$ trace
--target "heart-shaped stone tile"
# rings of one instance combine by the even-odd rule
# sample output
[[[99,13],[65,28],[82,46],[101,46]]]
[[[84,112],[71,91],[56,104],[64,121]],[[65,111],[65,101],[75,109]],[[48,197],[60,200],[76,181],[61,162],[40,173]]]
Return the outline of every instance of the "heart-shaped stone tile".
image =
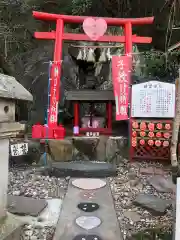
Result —
[[[79,209],[85,212],[92,212],[96,211],[99,207],[100,206],[96,203],[89,203],[85,202],[83,203],[79,203],[78,206]]]
[[[73,240],[102,240],[99,236],[95,235],[85,235],[81,234],[83,235],[78,235],[73,238]]]
[[[82,189],[89,190],[98,189],[104,187],[106,184],[106,182],[100,179],[86,178],[82,178],[74,180],[72,182],[73,187],[74,186]]]
[[[83,190],[82,190],[79,195],[80,195],[81,198],[87,201],[87,200],[91,200],[96,197],[95,192],[93,192],[90,190],[87,191]]]
[[[95,228],[99,226],[101,224],[101,220],[98,218],[94,216],[82,216],[76,219],[76,224],[82,228],[86,230],[90,230]]]
[[[105,20],[101,18],[95,19],[96,18],[92,18],[88,17],[90,18],[86,18],[83,23],[83,29],[87,36],[88,34],[89,38],[95,41],[99,39],[102,35],[103,36],[107,29],[107,24]]]

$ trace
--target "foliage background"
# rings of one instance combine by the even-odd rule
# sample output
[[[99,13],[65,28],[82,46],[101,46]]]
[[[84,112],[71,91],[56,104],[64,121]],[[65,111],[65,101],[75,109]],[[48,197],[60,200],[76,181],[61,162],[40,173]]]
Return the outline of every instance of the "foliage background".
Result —
[[[139,26],[134,28],[134,33],[144,36],[151,36],[153,40],[152,44],[137,46],[145,62],[141,66],[141,71],[135,73],[144,77],[149,77],[164,78],[168,80],[173,80],[177,75],[177,70],[179,63],[179,52],[174,53],[169,56],[164,53],[170,45],[180,41],[180,30],[173,30],[173,25],[180,26],[180,0],[154,0],[150,1],[146,0],[60,0],[0,0],[0,14],[1,18],[0,27],[0,72],[13,76],[30,91],[34,94],[35,101],[39,102],[39,106],[34,106],[33,112],[45,110],[41,107],[46,103],[47,97],[48,62],[52,59],[53,49],[53,43],[50,41],[41,41],[33,38],[34,31],[48,31],[54,28],[54,24],[35,20],[32,16],[32,10],[42,11],[46,12],[67,14],[82,15],[116,17],[138,17],[155,16],[155,23],[151,26]],[[77,31],[79,26],[66,25],[66,29]],[[70,89],[74,82],[69,82],[66,84]],[[71,67],[72,71],[71,75],[76,74],[74,68]]]
[[[153,26],[143,27],[137,27],[133,30],[138,34],[145,35],[153,37],[153,42],[151,46],[141,46],[141,50],[146,51],[153,47],[154,50],[159,50],[164,52],[168,46],[179,41],[179,34],[180,30],[171,30],[174,25],[180,26],[180,0],[160,0],[156,1],[140,0],[80,0],[10,0],[0,0],[0,7],[1,20],[0,27],[0,50],[1,54],[0,61],[0,68],[2,72],[12,75],[16,75],[16,70],[14,63],[28,52],[48,44],[48,42],[38,41],[33,38],[33,32],[36,30],[48,30],[52,27],[46,22],[35,21],[32,16],[32,10],[44,11],[47,12],[80,15],[105,16],[114,17],[136,17],[155,16],[155,23]],[[162,64],[164,69],[167,56],[161,56],[160,59],[158,54],[153,54],[153,62],[156,57],[159,59],[154,63],[155,67],[158,63]],[[157,75],[157,69],[153,74]]]

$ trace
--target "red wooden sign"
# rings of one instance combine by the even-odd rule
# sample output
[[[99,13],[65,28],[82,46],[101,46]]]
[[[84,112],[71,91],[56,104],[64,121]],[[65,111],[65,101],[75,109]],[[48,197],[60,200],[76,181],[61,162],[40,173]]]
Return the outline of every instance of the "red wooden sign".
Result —
[[[120,121],[121,120],[127,120],[128,118],[128,112],[129,92],[130,76],[131,64],[131,58],[128,56],[113,56],[112,59],[112,75],[114,91],[115,100],[116,108],[116,120]]]
[[[52,87],[50,93],[50,102],[49,117],[49,122],[48,120],[49,125],[54,126],[55,126],[56,128],[57,124],[58,108],[59,94],[60,72],[60,63],[53,63],[51,69],[51,78],[50,82]]]

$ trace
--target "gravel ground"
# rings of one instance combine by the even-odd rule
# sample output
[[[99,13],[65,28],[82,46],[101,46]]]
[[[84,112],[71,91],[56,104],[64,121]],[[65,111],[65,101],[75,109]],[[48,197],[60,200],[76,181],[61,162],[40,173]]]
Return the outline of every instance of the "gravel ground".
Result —
[[[65,192],[66,192],[69,178],[58,178],[46,176],[37,175],[31,170],[12,169],[9,173],[9,181],[8,194],[25,196],[26,197],[31,197],[37,199],[45,199],[54,197],[55,198],[59,198],[63,199]]]
[[[36,175],[32,169],[32,167],[29,171],[29,166],[22,166],[24,167],[10,169],[9,174],[9,179],[8,194],[29,197],[37,199],[47,199],[58,198],[63,199],[67,190],[68,182],[69,178],[59,178],[44,176]],[[42,224],[35,223],[34,225],[25,225],[22,231],[21,236],[21,240],[52,240],[55,229],[54,227],[42,227]],[[43,221],[43,219],[38,219],[39,223]]]
[[[128,161],[124,160],[119,166],[118,172],[118,176],[113,178],[109,178],[110,182],[115,205],[116,210],[121,229],[122,234],[124,237],[124,239],[131,239],[132,236],[141,231],[144,231],[148,229],[158,228],[165,232],[172,231],[173,217],[173,210],[172,206],[174,202],[175,196],[175,186],[171,183],[170,178],[170,173],[167,168],[160,164],[156,163],[135,162],[130,165]],[[147,208],[143,206],[136,205],[134,201],[139,193],[147,195],[152,195],[158,197],[164,201],[168,201],[172,204],[166,209],[165,214],[162,215],[157,213],[155,214]],[[159,174],[159,179],[168,179],[170,187],[166,192],[158,191],[151,185],[149,184],[148,180],[152,175],[152,168],[156,170],[155,172]],[[140,173],[145,169],[146,170],[144,173]],[[156,239],[154,238],[144,238],[147,239]],[[143,239],[142,237],[137,239]],[[156,238],[159,239],[164,239],[162,238]]]
[[[172,188],[165,192],[159,191],[149,184],[148,180],[152,174],[152,168],[156,170],[156,174],[153,172],[155,176],[160,169],[158,175],[162,177],[168,178],[170,174],[167,169],[160,164],[156,163],[135,162],[130,165],[128,161],[124,159],[119,165],[118,170],[118,176],[113,178],[109,178],[110,183],[114,200],[115,207],[124,239],[130,239],[131,236],[140,231],[155,228],[160,228],[165,231],[171,231],[173,222],[173,211],[172,206],[167,208],[164,214],[155,214],[145,207],[134,203],[134,201],[139,193],[141,193],[158,197],[164,201],[171,201],[175,199],[174,188]],[[59,178],[44,176],[40,176],[35,174],[32,169],[30,171],[28,166],[22,166],[24,167],[10,169],[9,174],[9,183],[8,194],[19,195],[39,199],[58,198],[63,199],[67,189],[69,178]],[[53,234],[55,229],[52,227],[39,227],[36,225],[25,225],[23,229],[21,239],[24,240],[34,240],[38,239],[43,240],[52,240]],[[142,172],[144,168],[146,171]]]

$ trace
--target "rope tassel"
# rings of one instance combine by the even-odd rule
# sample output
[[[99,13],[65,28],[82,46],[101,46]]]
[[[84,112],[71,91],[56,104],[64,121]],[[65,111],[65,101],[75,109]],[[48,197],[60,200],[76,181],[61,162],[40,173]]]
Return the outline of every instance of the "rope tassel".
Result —
[[[87,50],[84,46],[83,53],[82,60],[86,61],[87,54]]]
[[[106,57],[105,50],[104,48],[100,56],[99,61],[100,62],[106,62]]]
[[[109,47],[106,54],[106,55],[109,61],[111,60],[111,52]]]
[[[93,49],[89,49],[87,58],[87,62],[95,62],[95,58],[94,51]]]
[[[77,57],[77,60],[82,60],[83,58],[82,51],[80,49]]]

